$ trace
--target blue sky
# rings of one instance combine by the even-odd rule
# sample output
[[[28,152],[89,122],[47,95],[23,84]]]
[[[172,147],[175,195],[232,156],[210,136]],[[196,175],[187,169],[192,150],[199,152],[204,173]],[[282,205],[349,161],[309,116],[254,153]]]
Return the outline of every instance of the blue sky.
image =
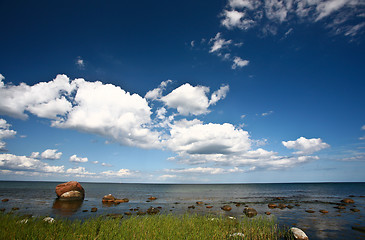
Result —
[[[225,1],[111,1],[107,3],[75,1],[2,2],[0,49],[0,180],[28,180],[120,182],[197,183],[365,181],[365,67],[365,3],[359,0],[334,0],[322,1],[229,0]]]

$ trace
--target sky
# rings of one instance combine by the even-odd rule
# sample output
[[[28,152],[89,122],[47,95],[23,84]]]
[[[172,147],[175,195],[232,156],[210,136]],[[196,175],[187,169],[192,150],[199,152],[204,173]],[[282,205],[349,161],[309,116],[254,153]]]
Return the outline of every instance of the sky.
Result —
[[[0,180],[108,182],[133,183],[271,183],[294,182],[348,182],[365,181],[365,4],[363,0],[256,0],[148,1],[0,1],[0,160]]]

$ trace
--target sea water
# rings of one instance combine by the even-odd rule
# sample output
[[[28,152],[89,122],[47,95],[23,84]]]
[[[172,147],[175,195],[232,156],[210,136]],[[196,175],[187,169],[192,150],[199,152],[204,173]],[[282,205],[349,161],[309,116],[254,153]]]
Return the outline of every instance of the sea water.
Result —
[[[18,207],[17,214],[30,214],[37,216],[65,217],[72,219],[80,219],[112,213],[120,213],[131,212],[136,215],[136,208],[144,212],[150,207],[161,207],[161,213],[181,214],[190,213],[242,217],[244,208],[248,206],[256,209],[261,216],[277,218],[279,224],[298,227],[304,230],[311,239],[365,239],[365,234],[352,229],[353,226],[364,226],[365,200],[365,183],[298,183],[276,184],[137,184],[105,183],[81,183],[86,193],[84,201],[78,202],[62,202],[56,200],[55,188],[60,182],[34,182],[12,181],[0,181],[0,199],[9,198],[9,202],[0,202],[0,209],[5,207],[5,213],[10,212],[13,207]],[[117,198],[128,198],[129,202],[116,205],[102,203],[102,197],[110,193]],[[344,210],[339,210],[335,208],[344,198],[350,197],[354,200],[355,204],[348,204]],[[267,205],[269,203],[292,205],[292,209],[287,208],[281,209],[269,209]],[[232,210],[228,212],[223,211],[220,207],[227,204],[231,206]],[[319,213],[321,209],[330,211],[326,214]],[[157,197],[154,201],[148,200],[150,196]],[[94,207],[98,208],[97,212],[89,211]],[[196,201],[203,201],[202,205],[197,205]],[[349,209],[356,209],[361,210],[357,213]],[[315,213],[309,213],[304,210],[313,210]],[[265,212],[271,212],[270,216],[265,215]],[[195,205],[194,209],[187,206]],[[207,209],[207,205],[214,207]]]

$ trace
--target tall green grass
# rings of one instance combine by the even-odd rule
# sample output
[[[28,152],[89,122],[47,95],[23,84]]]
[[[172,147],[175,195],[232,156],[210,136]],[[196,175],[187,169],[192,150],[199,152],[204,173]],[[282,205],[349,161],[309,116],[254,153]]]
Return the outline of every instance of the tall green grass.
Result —
[[[203,216],[195,215],[184,215],[180,216],[174,215],[134,216],[123,219],[114,219],[105,217],[91,218],[84,221],[76,220],[72,221],[65,219],[58,219],[53,223],[49,223],[42,220],[44,218],[29,218],[26,223],[20,222],[25,218],[20,216],[5,214],[0,214],[0,239],[45,239],[49,240],[54,239],[109,239],[187,239],[288,239],[293,239],[288,232],[288,229],[280,228],[274,219],[263,217],[256,217],[252,219],[245,218],[237,219],[231,219],[224,217]],[[232,233],[243,233],[245,237],[232,237]]]

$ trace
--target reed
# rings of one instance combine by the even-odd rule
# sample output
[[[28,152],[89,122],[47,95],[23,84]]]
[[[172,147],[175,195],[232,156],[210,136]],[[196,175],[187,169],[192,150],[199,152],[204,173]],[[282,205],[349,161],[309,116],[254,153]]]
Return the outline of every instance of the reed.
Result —
[[[53,223],[44,222],[42,217],[35,217],[27,218],[20,216],[8,214],[0,214],[0,239],[71,239],[132,239],[238,239],[293,239],[286,228],[279,227],[275,219],[271,218],[257,216],[251,219],[245,217],[237,219],[232,219],[225,217],[193,215],[171,215],[133,216],[126,218],[116,218],[116,219],[105,217],[90,218],[83,221],[79,220],[56,219]],[[240,233],[244,234],[243,238]]]

